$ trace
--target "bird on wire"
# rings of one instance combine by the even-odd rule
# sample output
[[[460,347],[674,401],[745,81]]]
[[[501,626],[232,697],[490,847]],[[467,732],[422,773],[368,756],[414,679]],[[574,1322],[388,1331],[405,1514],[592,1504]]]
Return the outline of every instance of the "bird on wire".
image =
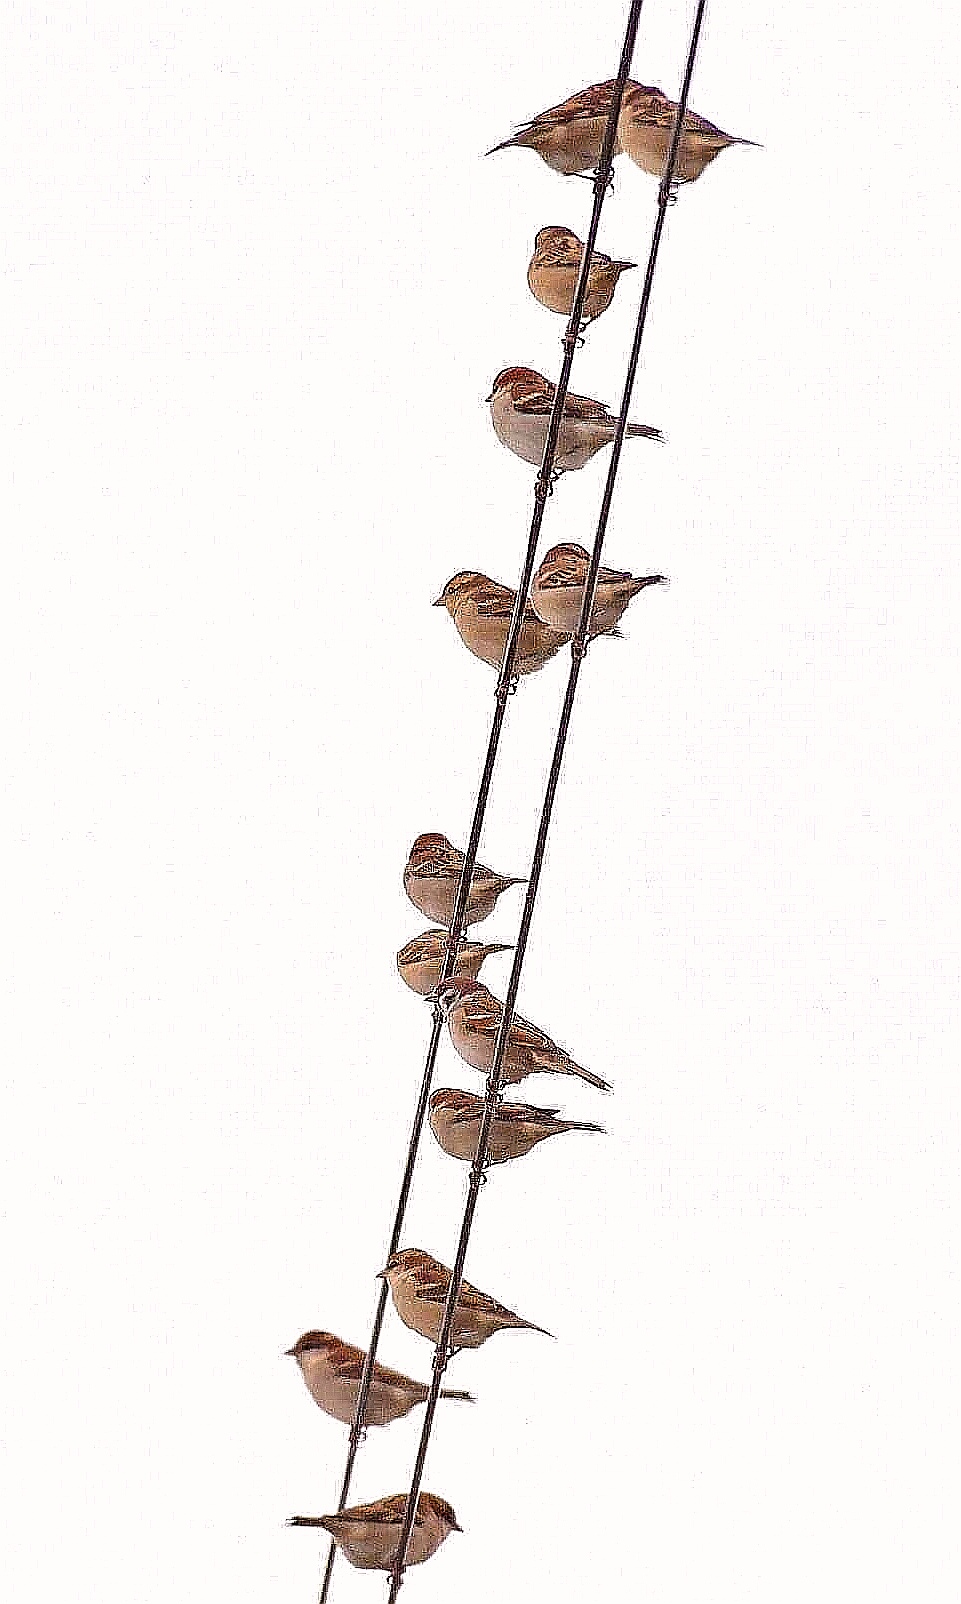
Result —
[[[396,1560],[407,1503],[407,1493],[399,1493],[368,1504],[354,1506],[336,1514],[314,1517],[294,1516],[286,1524],[293,1527],[320,1528],[327,1531],[351,1563],[361,1569],[391,1570]],[[420,1492],[406,1559],[407,1566],[420,1564],[432,1556],[452,1531],[462,1531],[452,1507],[446,1500],[429,1492]]]
[[[463,642],[473,654],[492,667],[499,668],[503,659],[517,592],[475,571],[463,571],[450,578],[433,605],[446,607]],[[542,668],[570,639],[569,635],[555,630],[537,617],[529,602],[525,603],[512,669],[512,676],[528,675]]]
[[[644,171],[660,178],[666,168],[678,106],[658,88],[631,82],[625,89],[618,124],[618,138],[621,149]],[[704,117],[688,110],[684,116],[672,187],[695,181],[720,152],[734,145],[758,147],[755,141],[728,134]]]
[[[405,1325],[436,1345],[439,1336],[451,1278],[450,1270],[429,1254],[419,1249],[404,1249],[393,1254],[381,1274],[388,1284],[398,1315]],[[459,1290],[450,1337],[451,1356],[465,1348],[478,1348],[493,1335],[504,1329],[530,1330],[549,1336],[550,1332],[526,1319],[464,1280]]]
[[[491,1126],[487,1164],[497,1164],[524,1156],[543,1140],[555,1135],[577,1130],[604,1133],[604,1127],[596,1123],[570,1120],[561,1117],[559,1109],[543,1108],[518,1102],[500,1104]],[[456,1089],[441,1088],[430,1094],[429,1121],[432,1132],[442,1149],[452,1157],[472,1164],[476,1156],[486,1099]]]
[[[563,543],[553,547],[546,553],[533,577],[531,592],[531,605],[538,616],[554,627],[576,632],[580,618],[591,555],[584,547],[573,543]],[[633,576],[630,572],[601,567],[598,571],[598,578],[590,624],[590,640],[601,634],[619,633],[617,626],[631,600],[644,589],[652,585],[668,583],[664,575]]]
[[[488,399],[494,429],[501,443],[527,462],[539,467],[542,460],[556,387],[542,375],[527,367],[513,366],[502,370],[495,379]],[[619,420],[599,401],[569,392],[565,397],[557,440],[553,479],[564,472],[582,468],[597,452],[613,441]],[[627,423],[626,438],[643,438],[664,441],[663,433],[652,426]]]
[[[445,1018],[453,1045],[462,1058],[475,1069],[488,1075],[494,1062],[496,1044],[504,1013],[503,1004],[479,981],[451,976],[438,984],[430,998],[439,1004]],[[611,1091],[609,1083],[577,1063],[546,1034],[517,1013],[513,1017],[501,1066],[501,1083],[506,1086],[518,1083],[532,1073],[543,1072],[575,1076],[599,1090]]]
[[[398,952],[396,960],[398,972],[407,985],[420,996],[426,996],[438,985],[449,941],[449,932],[445,929],[431,929],[412,939]],[[463,938],[459,941],[452,973],[456,976],[475,980],[486,957],[513,949],[508,944],[497,943],[481,944]]]
[[[454,912],[465,859],[464,854],[439,832],[428,832],[418,836],[412,846],[403,877],[404,888],[410,900],[421,913],[438,924],[449,926]],[[504,876],[480,864],[475,864],[472,872],[464,918],[465,927],[482,921],[490,915],[502,893],[511,886],[525,883],[522,877]]]
[[[575,233],[563,226],[551,225],[540,229],[537,234],[526,280],[535,299],[548,310],[568,317],[571,313],[584,250],[584,244]],[[582,331],[609,307],[622,273],[637,267],[635,262],[616,260],[600,252],[594,252],[591,257],[583,306],[581,326]]]
[[[319,1407],[338,1421],[349,1425],[353,1422],[366,1355],[364,1351],[343,1341],[329,1332],[310,1331],[303,1334],[286,1354],[296,1359],[308,1390]],[[364,1420],[364,1426],[385,1426],[404,1416],[427,1399],[429,1387],[376,1362],[373,1367]],[[443,1389],[440,1398],[464,1402],[475,1401],[470,1393],[458,1390]]]
[[[532,148],[553,170],[565,176],[588,172],[599,166],[606,125],[617,80],[610,80],[589,87],[541,113],[517,130],[514,135],[487,151],[487,155],[512,147]],[[615,157],[621,149],[616,137],[612,153]]]

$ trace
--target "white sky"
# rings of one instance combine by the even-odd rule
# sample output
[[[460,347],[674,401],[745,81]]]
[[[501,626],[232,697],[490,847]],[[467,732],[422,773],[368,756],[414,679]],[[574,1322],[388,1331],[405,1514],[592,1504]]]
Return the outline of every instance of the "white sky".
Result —
[[[424,927],[399,884],[410,840],[427,828],[465,839],[492,705],[494,673],[467,655],[433,596],[463,566],[514,582],[529,518],[533,473],[496,443],[482,398],[508,362],[558,373],[563,325],[530,299],[523,276],[538,226],[586,228],[592,192],[521,151],[480,159],[518,121],[616,69],[625,0],[521,5],[35,5],[11,4],[2,149],[6,581],[3,590],[9,945],[4,1502],[10,1598],[312,1604],[323,1545],[283,1519],[334,1507],[347,1433],[313,1407],[284,1348],[313,1324],[366,1340],[428,1031],[428,1013],[394,976],[394,950]],[[694,108],[766,147],[724,154],[670,214],[633,414],[666,430],[668,447],[627,446],[606,550],[611,562],[670,575],[587,660],[520,999],[521,1009],[616,1086],[611,1100],[545,1080],[530,1096],[609,1123],[609,1136],[559,1139],[496,1177],[481,1196],[468,1276],[559,1336],[502,1335],[449,1373],[480,1401],[439,1415],[424,1484],[452,1500],[466,1530],[406,1582],[408,1600],[637,1598],[697,1604],[955,1604],[961,1583],[958,1549],[957,462],[949,387],[958,369],[956,194],[958,20],[943,7],[714,4],[691,92]],[[567,661],[561,656],[513,699],[482,855],[505,872],[525,872]],[[427,1137],[406,1238],[451,1262],[465,1176]],[[574,388],[617,400],[640,272],[577,355]],[[634,72],[676,94],[691,11],[672,0],[647,0]],[[657,186],[622,158],[600,245],[642,260]],[[353,1485],[360,1500],[405,1487],[421,1413],[367,1441]],[[606,458],[564,481],[549,505],[544,544],[590,536]],[[381,1357],[426,1378],[430,1350],[389,1316]],[[341,1564],[334,1600],[380,1599],[383,1583]],[[439,1084],[481,1085],[444,1044]],[[482,929],[510,941],[517,896]]]

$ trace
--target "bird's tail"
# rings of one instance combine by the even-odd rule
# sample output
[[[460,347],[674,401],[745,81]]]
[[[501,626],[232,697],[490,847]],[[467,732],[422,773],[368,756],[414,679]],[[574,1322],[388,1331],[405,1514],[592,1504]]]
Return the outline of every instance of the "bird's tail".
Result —
[[[665,575],[656,574],[652,575],[635,577],[625,586],[632,598],[645,588],[652,585],[669,583]]]
[[[288,1527],[319,1528],[332,1532],[331,1517],[310,1517],[294,1516],[289,1518],[286,1523]]]
[[[597,1123],[565,1120],[559,1122],[564,1131],[577,1130],[606,1134],[606,1128]]]
[[[637,268],[638,264],[631,261],[625,261],[617,260],[613,265],[618,269],[619,273],[625,271]]]
[[[439,1396],[442,1398],[455,1401],[475,1403],[475,1396],[468,1391],[453,1389],[442,1389]]]
[[[534,1323],[515,1315],[514,1322],[514,1329],[527,1329],[548,1336],[553,1340],[557,1340],[554,1334]]]
[[[491,943],[484,946],[484,957],[495,954],[500,952],[513,950],[513,947],[509,944]]]
[[[658,441],[664,443],[665,435],[658,429],[652,426],[628,423],[626,434],[630,438],[641,437]]]
[[[483,154],[489,155],[511,147],[519,146],[523,147],[528,145],[529,141],[526,134],[530,132],[525,130],[496,145]]]
[[[582,1066],[580,1062],[575,1064],[573,1059],[568,1059],[563,1068],[564,1075],[576,1075],[580,1081],[587,1081],[588,1086],[595,1086],[598,1092],[611,1092],[611,1081],[602,1081],[601,1075],[596,1075]]]

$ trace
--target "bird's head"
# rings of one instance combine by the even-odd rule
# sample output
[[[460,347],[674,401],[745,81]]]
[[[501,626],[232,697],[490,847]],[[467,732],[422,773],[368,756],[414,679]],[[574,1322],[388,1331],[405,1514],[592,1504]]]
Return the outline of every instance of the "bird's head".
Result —
[[[527,367],[514,366],[502,369],[494,379],[491,393],[486,399],[488,403],[492,402],[503,393],[513,394],[515,385],[525,389],[543,388],[546,382],[542,375]]]
[[[463,1528],[459,1524],[452,1506],[443,1498],[428,1492],[423,1492],[420,1496],[419,1502],[426,1506],[439,1522],[448,1530],[463,1532]]]
[[[459,602],[476,588],[478,584],[489,584],[485,576],[475,571],[461,571],[450,578],[445,585],[441,595],[434,601],[433,606],[445,606],[451,614]]]
[[[397,1273],[403,1274],[416,1268],[418,1263],[422,1257],[420,1250],[414,1249],[402,1249],[391,1254],[383,1270],[379,1272],[378,1279],[389,1279],[392,1274]]]
[[[487,988],[480,982],[465,976],[457,977],[452,975],[439,983],[427,996],[427,1000],[436,1003],[445,1017],[451,1009],[470,995],[485,992]]]
[[[332,1347],[341,1346],[340,1339],[328,1332],[313,1330],[302,1334],[291,1348],[285,1351],[285,1356],[291,1356],[299,1360],[302,1355],[309,1352],[328,1352]]]

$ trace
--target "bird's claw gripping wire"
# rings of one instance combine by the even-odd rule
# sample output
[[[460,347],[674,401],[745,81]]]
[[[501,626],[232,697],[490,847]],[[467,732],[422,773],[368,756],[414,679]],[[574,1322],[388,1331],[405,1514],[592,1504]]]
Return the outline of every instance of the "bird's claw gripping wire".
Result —
[[[582,662],[588,651],[588,642],[574,635],[571,642],[571,646],[572,656]]]

